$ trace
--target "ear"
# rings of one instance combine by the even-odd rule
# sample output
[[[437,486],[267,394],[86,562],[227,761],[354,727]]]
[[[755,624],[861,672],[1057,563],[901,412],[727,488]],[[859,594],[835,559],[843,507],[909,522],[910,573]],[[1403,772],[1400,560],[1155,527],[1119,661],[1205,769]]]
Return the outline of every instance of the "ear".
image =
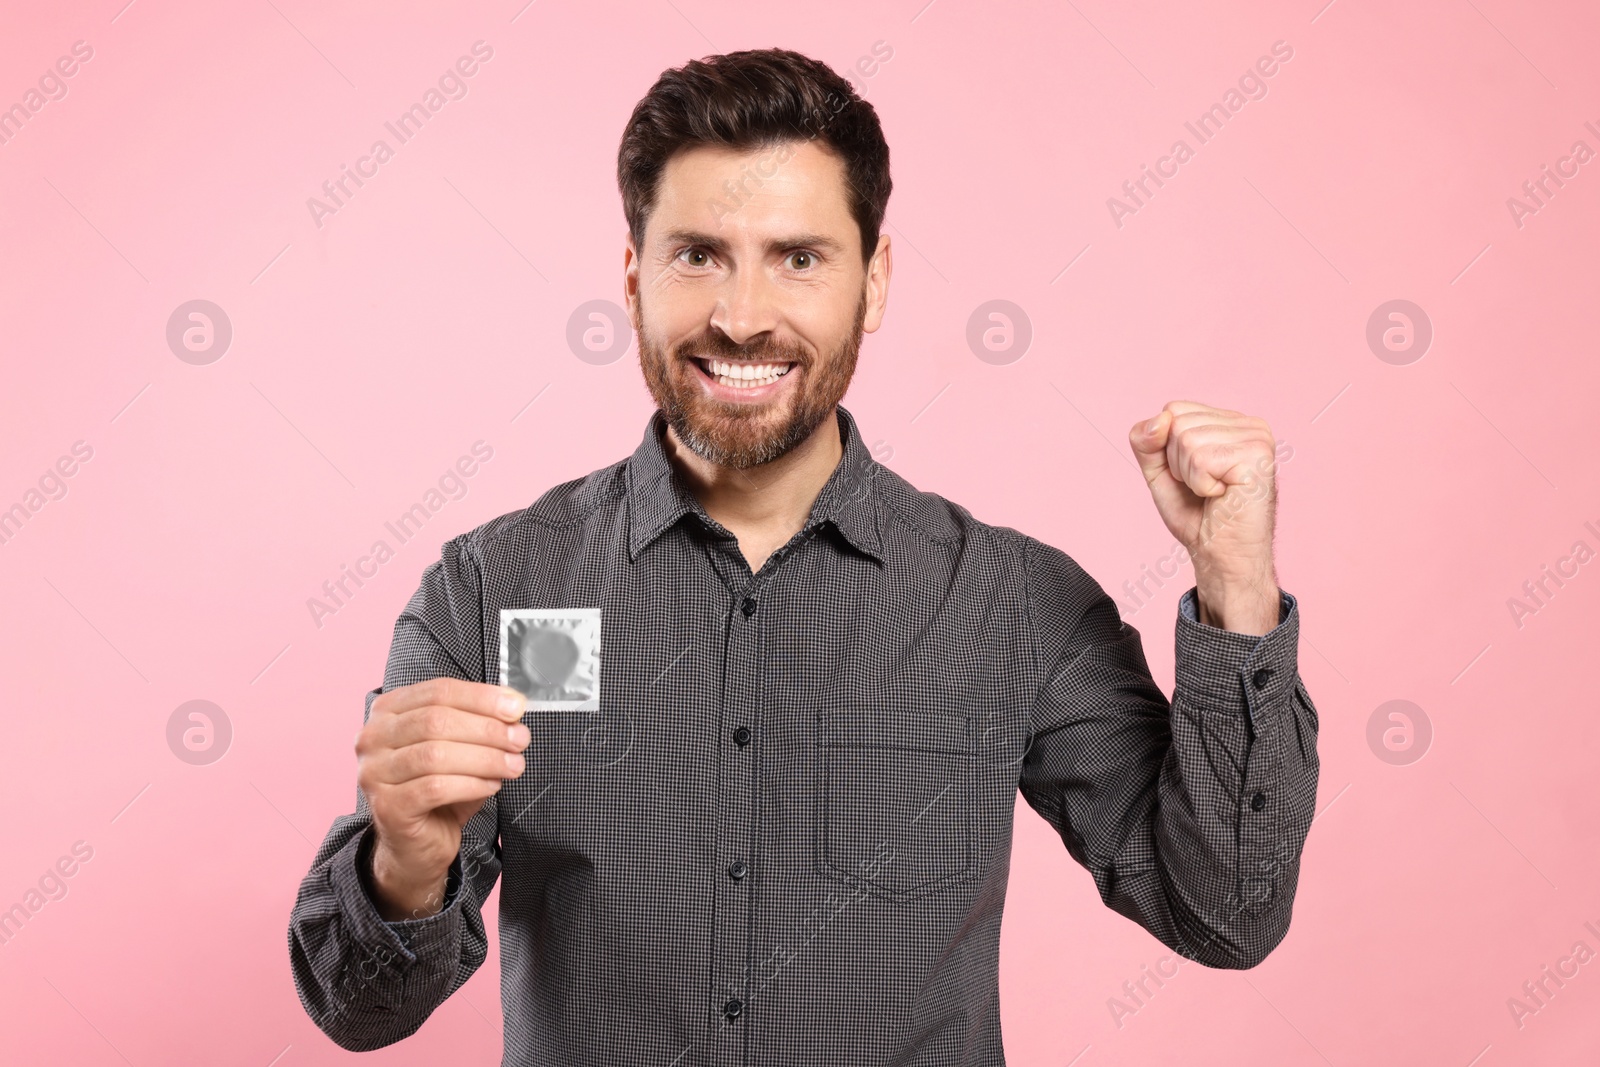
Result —
[[[631,231],[625,234],[624,261],[624,305],[630,317],[636,320],[638,316],[639,264],[638,252]]]
[[[892,272],[892,251],[889,234],[883,233],[879,237],[877,246],[867,268],[867,303],[862,328],[865,333],[875,332],[880,326],[886,310],[890,279]]]

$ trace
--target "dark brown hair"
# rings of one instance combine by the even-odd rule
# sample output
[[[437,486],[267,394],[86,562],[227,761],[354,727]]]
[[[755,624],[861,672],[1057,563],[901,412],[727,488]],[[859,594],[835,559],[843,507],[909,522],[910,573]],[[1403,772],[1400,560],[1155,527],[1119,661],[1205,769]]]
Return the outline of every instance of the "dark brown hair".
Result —
[[[874,107],[856,94],[849,82],[821,62],[789,50],[773,48],[715,55],[664,71],[631,113],[619,146],[617,176],[627,222],[636,246],[642,248],[645,225],[655,205],[657,184],[670,157],[682,150],[709,143],[743,151],[812,139],[836,153],[844,161],[851,212],[859,227],[864,264],[875,250],[891,189],[889,153]]]

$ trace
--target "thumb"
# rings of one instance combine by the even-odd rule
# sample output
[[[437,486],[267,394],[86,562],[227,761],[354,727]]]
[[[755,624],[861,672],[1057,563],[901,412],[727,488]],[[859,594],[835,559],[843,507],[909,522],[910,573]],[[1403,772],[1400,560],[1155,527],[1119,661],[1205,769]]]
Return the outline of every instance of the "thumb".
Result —
[[[1181,478],[1170,470],[1167,452],[1171,434],[1172,420],[1169,412],[1164,409],[1151,419],[1137,424],[1130,430],[1130,443],[1159,514],[1175,536],[1181,537],[1186,515],[1193,507],[1191,496]]]
[[[1129,435],[1130,444],[1146,481],[1154,490],[1155,484],[1162,475],[1168,473],[1166,450],[1171,427],[1171,422],[1168,412],[1164,409],[1151,419],[1138,422],[1131,429]]]

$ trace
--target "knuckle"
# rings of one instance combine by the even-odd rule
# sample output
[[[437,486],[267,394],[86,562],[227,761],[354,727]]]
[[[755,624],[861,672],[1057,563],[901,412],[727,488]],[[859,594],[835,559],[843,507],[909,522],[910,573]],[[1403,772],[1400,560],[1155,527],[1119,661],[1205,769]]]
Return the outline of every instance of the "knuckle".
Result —
[[[392,715],[394,707],[403,695],[403,691],[399,689],[392,689],[380,693],[373,701],[367,721],[384,716]]]
[[[433,705],[423,710],[420,715],[420,724],[425,737],[432,738],[442,738],[446,733],[450,717],[446,708],[439,705]]]
[[[442,745],[435,741],[424,741],[415,745],[413,758],[418,769],[428,773],[433,773],[441,769],[444,763],[445,752]]]

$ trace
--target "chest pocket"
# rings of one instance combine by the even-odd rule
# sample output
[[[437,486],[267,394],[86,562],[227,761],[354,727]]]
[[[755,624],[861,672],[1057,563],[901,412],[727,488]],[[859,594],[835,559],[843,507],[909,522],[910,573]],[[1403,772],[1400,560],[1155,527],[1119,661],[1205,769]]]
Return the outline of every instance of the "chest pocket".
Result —
[[[907,901],[969,877],[973,868],[974,741],[972,716],[952,709],[850,705],[824,709],[817,715],[816,866],[818,873],[857,891],[893,901]]]

